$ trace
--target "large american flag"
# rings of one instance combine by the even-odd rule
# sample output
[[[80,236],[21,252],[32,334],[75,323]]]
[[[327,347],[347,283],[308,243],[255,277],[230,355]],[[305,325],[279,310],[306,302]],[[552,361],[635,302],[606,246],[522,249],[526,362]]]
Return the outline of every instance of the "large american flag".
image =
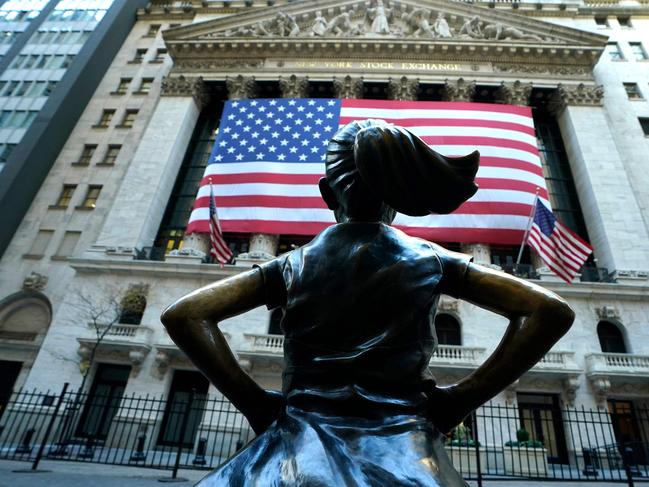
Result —
[[[527,242],[534,249],[553,272],[570,284],[592,252],[592,247],[586,242],[560,223],[554,216],[551,210],[541,201],[537,199],[535,211]]]
[[[520,244],[523,239],[537,191],[541,200],[547,202],[548,195],[539,157],[531,111],[528,107],[508,105],[456,102],[394,101],[357,99],[246,99],[226,102],[212,153],[190,219],[187,232],[209,232],[209,179],[213,182],[223,232],[314,235],[334,222],[334,217],[320,197],[317,182],[324,173],[324,163],[327,143],[339,127],[351,121],[372,118],[403,126],[420,137],[439,152],[448,156],[465,155],[478,148],[482,161],[476,178],[480,188],[474,196],[451,215],[431,215],[424,217],[397,216],[394,224],[410,234],[441,242],[478,242],[500,244]]]

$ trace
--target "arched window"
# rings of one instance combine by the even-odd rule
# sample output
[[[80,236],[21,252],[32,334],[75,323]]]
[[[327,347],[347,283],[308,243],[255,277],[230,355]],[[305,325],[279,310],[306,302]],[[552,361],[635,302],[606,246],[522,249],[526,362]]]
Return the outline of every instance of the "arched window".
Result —
[[[283,316],[283,312],[281,306],[272,311],[268,330],[268,334],[277,335],[284,335],[280,325]]]
[[[448,314],[443,313],[437,315],[435,318],[435,327],[438,340],[438,344],[445,345],[461,345],[461,329],[458,320]]]
[[[51,318],[51,306],[48,299],[38,293],[31,293],[19,292],[5,299],[0,302],[0,338],[29,341],[34,341],[38,338],[43,338],[50,324]]]
[[[597,328],[597,332],[602,352],[609,353],[628,353],[627,350],[622,332],[618,326],[608,321],[599,321]]]

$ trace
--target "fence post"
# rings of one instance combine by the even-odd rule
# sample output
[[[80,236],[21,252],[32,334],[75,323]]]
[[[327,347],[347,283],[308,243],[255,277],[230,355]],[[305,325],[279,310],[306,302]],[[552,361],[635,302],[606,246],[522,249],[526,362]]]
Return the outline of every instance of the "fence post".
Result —
[[[629,487],[634,487],[633,474],[631,467],[631,463],[633,455],[633,449],[629,447],[624,447],[622,443],[621,454],[624,468],[627,478],[627,482]]]
[[[183,441],[194,399],[195,391],[193,388],[192,390],[183,416],[178,443],[178,447],[174,466],[171,478],[165,478],[157,479],[161,482],[173,482],[186,481],[186,479],[177,478],[183,447]]]
[[[63,401],[69,385],[66,381],[60,394],[51,418],[44,435],[39,448],[35,459],[30,470],[34,471],[36,470],[43,455],[44,450],[48,439],[50,435],[52,430],[60,408]]]
[[[477,485],[478,487],[482,487],[482,468],[480,458],[480,447],[478,431],[478,416],[477,410],[472,413],[474,421],[473,420],[474,430],[474,443],[476,454]]]

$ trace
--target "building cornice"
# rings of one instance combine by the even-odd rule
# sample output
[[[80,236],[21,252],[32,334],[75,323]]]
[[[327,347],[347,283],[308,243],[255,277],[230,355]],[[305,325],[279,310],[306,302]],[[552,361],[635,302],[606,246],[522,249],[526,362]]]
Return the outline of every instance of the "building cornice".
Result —
[[[170,263],[162,261],[130,260],[103,258],[98,259],[86,258],[72,258],[69,262],[72,268],[80,274],[93,275],[107,274],[136,276],[140,278],[171,278],[194,281],[198,280],[213,281],[229,277],[249,270],[250,266],[227,265],[222,268],[218,265],[198,263]],[[602,300],[608,299],[649,302],[649,280],[639,280],[637,284],[577,282],[573,284],[568,284],[561,282],[535,280],[532,282],[567,298],[594,299]]]

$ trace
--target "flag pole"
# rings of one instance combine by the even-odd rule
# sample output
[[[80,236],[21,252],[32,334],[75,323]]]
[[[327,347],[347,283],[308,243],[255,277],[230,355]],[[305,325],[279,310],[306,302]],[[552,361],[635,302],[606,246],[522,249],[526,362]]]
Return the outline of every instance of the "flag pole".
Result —
[[[539,196],[539,188],[537,187],[536,193],[533,202],[532,209],[530,213],[528,222],[526,230],[521,244],[516,262],[516,266],[520,265],[520,262],[522,257],[523,251],[533,224],[533,220],[535,215],[537,203]]]

